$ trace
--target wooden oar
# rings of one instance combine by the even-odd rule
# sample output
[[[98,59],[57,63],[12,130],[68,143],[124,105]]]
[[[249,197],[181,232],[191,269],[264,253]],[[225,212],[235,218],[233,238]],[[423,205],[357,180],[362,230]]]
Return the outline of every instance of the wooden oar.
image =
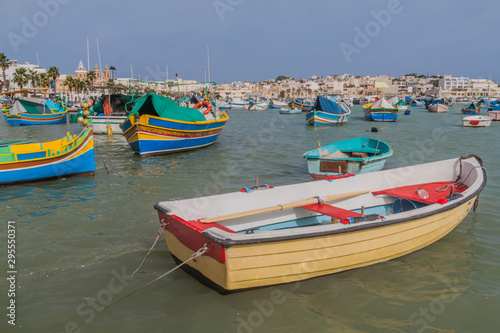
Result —
[[[318,203],[318,200],[315,198],[279,205],[258,209],[252,210],[236,213],[215,217],[202,219],[198,222],[205,223],[211,223],[231,219],[244,217],[254,215],[287,209],[291,208],[295,208]],[[336,200],[357,196],[364,194],[371,193],[367,190],[365,191],[361,191],[327,196],[323,198],[326,202]]]

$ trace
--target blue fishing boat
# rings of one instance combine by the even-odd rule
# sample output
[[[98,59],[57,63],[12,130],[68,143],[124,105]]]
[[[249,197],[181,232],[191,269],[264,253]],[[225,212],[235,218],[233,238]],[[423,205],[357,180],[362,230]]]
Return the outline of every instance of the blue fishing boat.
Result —
[[[280,110],[287,107],[288,103],[283,101],[273,100],[272,99],[269,103],[269,109],[276,109]]]
[[[214,143],[228,119],[226,112],[215,111],[210,106],[206,109],[197,109],[178,106],[172,99],[149,93],[143,97],[137,100],[129,116],[120,126],[132,150],[141,156],[157,155],[189,150],[204,147]]]
[[[312,125],[336,125],[345,123],[348,119],[351,111],[347,105],[343,102],[337,103],[325,98],[321,96],[318,96],[313,107],[311,111],[306,114],[306,120],[307,124]]]
[[[381,122],[396,122],[398,114],[398,109],[391,104],[384,98],[380,98],[373,103],[364,106],[364,115],[366,120]]]
[[[310,175],[316,179],[324,179],[330,176],[338,176],[371,172],[381,170],[384,166],[387,158],[393,154],[392,147],[388,144],[380,140],[366,137],[362,137],[335,142],[304,153],[303,157],[307,159],[308,169]]]
[[[93,132],[91,128],[86,128],[78,135],[71,136],[69,133],[63,138],[48,142],[19,144],[13,144],[6,146],[0,146],[0,185],[7,185],[51,179],[59,177],[66,177],[74,175],[91,174],[95,173],[94,145],[93,136]]]
[[[477,104],[471,103],[470,105],[462,108],[462,114],[465,114],[476,115],[480,114],[480,109],[475,105]]]
[[[28,125],[38,125],[49,124],[66,123],[67,109],[60,101],[55,102],[51,100],[46,100],[38,98],[23,98],[16,101],[11,109],[3,114],[9,125],[15,126]]]
[[[280,114],[298,114],[302,113],[302,110],[298,109],[293,109],[281,108],[279,111]]]
[[[290,103],[291,108],[301,109],[303,111],[309,111],[313,109],[314,103],[311,101],[303,99],[295,99]]]

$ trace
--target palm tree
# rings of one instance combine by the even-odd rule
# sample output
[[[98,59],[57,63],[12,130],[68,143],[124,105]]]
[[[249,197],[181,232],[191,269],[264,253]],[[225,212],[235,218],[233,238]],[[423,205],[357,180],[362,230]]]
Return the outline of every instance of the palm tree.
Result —
[[[5,85],[7,89],[7,91],[9,86],[9,82],[6,78],[6,74],[5,72],[8,67],[10,67],[10,59],[7,58],[4,53],[0,53],[0,65],[2,69],[3,75],[3,80],[1,84],[0,85],[0,94],[1,92],[2,94],[4,85]]]
[[[39,78],[39,85],[44,88],[49,88],[51,85],[50,77],[49,77],[48,73],[40,73]]]
[[[65,81],[63,83],[64,86],[68,87],[70,94],[71,94],[73,89],[75,85],[74,80],[72,76],[68,75],[67,77],[66,75]]]
[[[94,71],[89,71],[87,74],[87,79],[90,81],[91,91],[95,90],[94,89],[93,83],[96,78],[96,75]]]
[[[24,85],[28,83],[29,81],[26,70],[25,68],[20,67],[15,70],[12,81],[18,84],[19,85],[21,90],[22,90]]]
[[[31,81],[32,87],[33,88],[35,88],[36,87],[38,82],[39,82],[39,76],[38,72],[37,72],[32,69],[30,69],[26,74],[28,82],[29,81]]]
[[[54,66],[53,66],[51,67],[50,67],[48,72],[49,76],[50,77],[51,77],[53,82],[54,88],[54,93],[57,94],[56,87],[56,80],[60,75],[58,68]]]

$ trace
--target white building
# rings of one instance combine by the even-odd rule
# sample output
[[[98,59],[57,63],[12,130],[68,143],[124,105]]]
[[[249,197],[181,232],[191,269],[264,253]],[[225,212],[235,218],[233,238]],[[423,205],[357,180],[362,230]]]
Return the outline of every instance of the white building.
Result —
[[[12,60],[11,59],[9,68],[7,68],[5,72],[7,80],[9,80],[10,81],[9,88],[10,91],[19,89],[20,87],[15,83],[12,80],[14,76],[14,72],[15,72],[17,68],[25,68],[27,73],[28,71],[33,70],[38,73],[46,73],[47,71],[46,69],[34,64],[30,64],[29,62],[25,62],[24,64],[20,64],[19,65],[18,60]],[[22,87],[25,88],[33,88],[31,81]],[[5,86],[4,89],[5,91]]]
[[[471,83],[469,78],[461,77],[453,77],[450,75],[444,75],[443,77],[439,79],[439,88],[447,90],[456,89],[467,89],[470,87],[470,83]]]

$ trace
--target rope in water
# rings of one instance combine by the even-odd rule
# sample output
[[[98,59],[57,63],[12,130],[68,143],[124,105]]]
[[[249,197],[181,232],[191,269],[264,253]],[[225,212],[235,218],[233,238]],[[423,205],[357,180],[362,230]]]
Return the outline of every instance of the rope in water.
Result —
[[[153,280],[141,287],[126,295],[107,305],[98,310],[99,312],[134,294],[150,285],[164,277],[173,272],[190,261],[191,261],[199,257],[205,253],[209,251],[207,244],[203,244],[205,245],[197,251],[189,258],[183,262],[167,272]]]
[[[142,266],[149,255],[153,249],[160,237],[164,228],[165,225],[162,221],[160,227],[160,228],[158,231],[158,233],[156,238],[153,244],[146,255],[137,269],[132,273],[130,277],[133,277]]]

